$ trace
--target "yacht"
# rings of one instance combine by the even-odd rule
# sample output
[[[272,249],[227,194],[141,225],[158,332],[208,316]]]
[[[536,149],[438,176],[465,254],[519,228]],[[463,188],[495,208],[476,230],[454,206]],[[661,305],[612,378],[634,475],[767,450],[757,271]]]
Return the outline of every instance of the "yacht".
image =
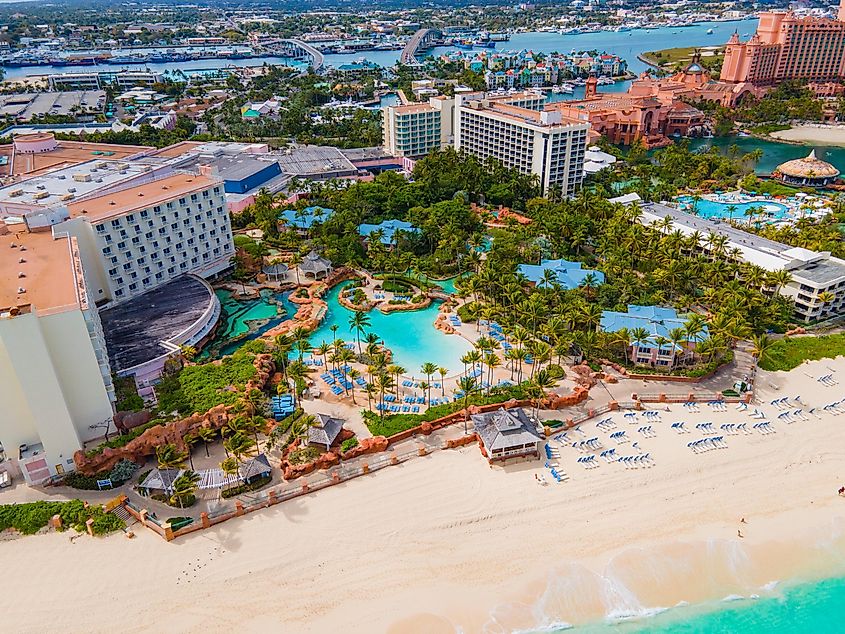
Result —
[[[713,29],[711,28],[707,30],[706,33],[707,34],[709,35],[714,33]]]

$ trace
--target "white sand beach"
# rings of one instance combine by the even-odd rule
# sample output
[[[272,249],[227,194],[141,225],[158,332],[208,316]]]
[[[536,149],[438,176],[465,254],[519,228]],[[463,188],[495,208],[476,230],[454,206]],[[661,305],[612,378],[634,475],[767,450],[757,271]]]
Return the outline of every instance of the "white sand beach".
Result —
[[[805,125],[798,125],[785,130],[777,131],[770,133],[770,136],[777,139],[820,145],[830,145],[837,146],[845,144],[845,126]]]
[[[845,412],[809,411],[845,397],[845,358],[808,363],[789,373],[760,373],[758,397],[775,433],[762,434],[751,428],[759,421],[729,405],[720,413],[703,403],[696,414],[677,404],[652,419],[639,415],[630,423],[622,410],[612,413],[615,430],[596,430],[596,423],[610,414],[584,424],[584,435],[569,431],[574,441],[596,437],[619,455],[635,455],[634,442],[654,459],[653,467],[628,469],[617,462],[589,470],[578,464],[579,450],[553,442],[569,480],[557,485],[541,461],[490,468],[475,446],[439,452],[217,526],[169,543],[137,526],[133,541],[121,535],[99,539],[52,534],[14,539],[0,544],[6,581],[0,604],[5,631],[143,632],[153,629],[176,632],[456,632],[508,632],[560,622],[577,623],[736,595],[765,594],[769,582],[845,569],[845,499],[836,493],[845,482]],[[694,427],[708,420],[728,446],[696,454],[686,444],[707,435]],[[787,424],[770,400],[801,395],[803,413]],[[720,432],[721,425],[746,423],[750,434]],[[617,445],[608,435],[623,429],[632,442]],[[830,373],[838,384],[826,387],[815,378]],[[657,437],[647,439],[637,429],[650,425]],[[670,427],[680,420],[691,433],[679,434]],[[542,473],[551,484],[540,486],[534,477]]]

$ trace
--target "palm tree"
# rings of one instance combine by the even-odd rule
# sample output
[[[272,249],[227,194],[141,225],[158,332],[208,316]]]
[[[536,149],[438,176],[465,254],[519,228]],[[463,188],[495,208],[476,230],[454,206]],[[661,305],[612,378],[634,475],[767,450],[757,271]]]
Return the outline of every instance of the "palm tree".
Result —
[[[828,291],[824,291],[818,294],[818,300],[822,303],[821,312],[824,312],[826,306],[835,300],[836,296],[832,292]]]
[[[487,366],[488,370],[488,395],[493,383],[493,373],[496,368],[501,366],[501,358],[497,354],[493,352],[489,352],[485,357],[484,361]]]
[[[445,396],[445,379],[448,373],[447,369],[443,367],[439,367],[438,372],[441,378],[441,396]]]
[[[302,262],[302,256],[298,252],[294,252],[290,257],[289,261],[290,267],[294,269],[296,277],[297,286],[301,285],[300,281],[299,272],[299,266]]]
[[[437,365],[431,362],[426,362],[421,365],[421,370],[426,376],[426,382],[428,389],[428,400],[430,404],[430,389],[431,377],[434,373],[438,371]]]
[[[197,432],[199,437],[204,443],[207,459],[210,455],[208,445],[216,439],[218,435],[217,431],[212,428],[208,427],[201,427]]]
[[[645,328],[640,327],[632,330],[631,333],[631,340],[637,349],[636,357],[639,357],[639,349],[642,345],[648,341],[650,336],[648,332]],[[635,357],[634,362],[637,362]]]
[[[376,387],[373,383],[367,382],[364,388],[364,390],[367,396],[368,404],[368,410],[372,411],[372,401],[375,395],[378,391]]]
[[[238,460],[233,457],[228,457],[222,461],[220,465],[221,469],[227,477],[231,478],[233,476],[237,477],[239,474],[239,468],[240,466]]]
[[[173,505],[178,504],[180,508],[184,508],[184,503],[195,496],[201,476],[193,470],[187,470],[178,476],[172,483],[170,503]]]
[[[535,393],[536,397],[535,400],[533,417],[536,418],[540,402],[545,396],[545,390],[551,389],[557,384],[557,380],[553,376],[548,370],[543,369],[537,372],[533,379],[532,383],[536,391]]]
[[[674,328],[669,331],[668,336],[669,341],[672,345],[673,355],[673,366],[676,359],[685,355],[685,349],[682,344],[686,341],[686,334],[684,328]]]
[[[467,427],[468,417],[468,402],[470,395],[476,393],[479,388],[477,381],[473,377],[465,376],[459,379],[457,387],[463,394],[463,404],[464,418],[465,434],[468,433]]]
[[[756,357],[758,364],[767,359],[770,351],[774,343],[766,334],[761,334],[753,337],[752,342],[752,354]]]
[[[350,315],[349,320],[350,331],[355,331],[359,357],[362,353],[361,346],[361,336],[365,331],[365,329],[371,326],[371,322],[369,316],[362,311],[354,311],[352,315]]]
[[[172,442],[156,447],[156,456],[159,469],[178,469],[183,466],[188,457],[186,453],[180,451]]]
[[[314,350],[323,357],[324,366],[328,367],[328,358],[327,356],[332,347],[326,342],[324,341]]]
[[[355,380],[361,377],[361,372],[355,368],[351,368],[347,373],[349,381],[353,383],[353,387],[351,393],[353,404],[357,404],[355,400],[355,390],[354,386],[355,384]]]
[[[380,393],[380,401],[383,406],[385,394],[385,393],[390,391],[394,385],[393,380],[387,372],[377,375],[375,384]],[[380,416],[383,417],[384,413],[384,408],[380,408]]]
[[[195,444],[199,442],[200,439],[197,433],[190,433],[185,435],[181,438],[187,450],[187,452],[190,468],[192,471],[194,468],[192,457],[192,448]]]

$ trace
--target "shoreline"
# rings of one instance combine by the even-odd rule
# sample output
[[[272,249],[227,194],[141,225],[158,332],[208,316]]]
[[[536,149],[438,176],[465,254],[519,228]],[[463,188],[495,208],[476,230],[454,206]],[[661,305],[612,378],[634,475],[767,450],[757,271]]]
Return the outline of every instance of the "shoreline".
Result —
[[[787,129],[773,132],[762,136],[778,142],[782,142],[803,145],[840,146],[845,145],[845,125],[834,126],[820,125],[798,125]]]
[[[596,624],[611,616],[644,615],[685,602],[696,605],[731,595],[765,594],[769,583],[820,578],[845,571],[845,501],[835,493],[845,480],[845,413],[783,423],[771,399],[804,395],[805,410],[840,399],[845,378],[845,357],[806,363],[787,373],[759,372],[757,395],[777,434],[726,435],[728,448],[695,454],[685,446],[703,435],[694,426],[705,420],[716,426],[753,420],[729,404],[725,413],[702,404],[698,413],[679,405],[659,410],[659,422],[633,423],[614,412],[615,423],[655,459],[652,468],[627,469],[618,463],[585,470],[576,461],[583,453],[559,443],[561,470],[571,475],[568,483],[539,486],[534,476],[545,472],[543,461],[516,462],[504,467],[488,467],[475,446],[440,452],[322,490],[169,543],[144,530],[131,541],[121,535],[70,542],[68,534],[46,534],[4,542],[4,561],[14,570],[50,567],[68,572],[63,582],[50,587],[50,602],[35,602],[45,592],[39,575],[21,575],[0,600],[9,627],[22,633],[66,625],[68,612],[74,613],[74,627],[92,632],[109,632],[114,626],[102,619],[102,604],[119,600],[126,631],[143,631],[151,613],[167,629],[184,632],[253,631],[284,628],[299,632],[347,631],[409,633],[528,631],[557,623]],[[585,433],[611,445],[594,420],[583,425]],[[833,372],[840,386],[824,388],[814,377]],[[674,420],[685,420],[691,434],[678,435],[668,427]],[[127,566],[133,570],[133,590],[113,582],[124,577]],[[642,439],[636,429],[650,423],[658,437]],[[631,443],[614,447],[624,456],[635,453]]]

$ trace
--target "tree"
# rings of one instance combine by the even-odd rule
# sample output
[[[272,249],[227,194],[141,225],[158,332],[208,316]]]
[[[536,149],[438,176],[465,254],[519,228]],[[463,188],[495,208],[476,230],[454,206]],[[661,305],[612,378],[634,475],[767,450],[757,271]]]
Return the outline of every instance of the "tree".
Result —
[[[478,392],[479,386],[475,378],[468,376],[464,376],[459,379],[457,387],[460,392],[462,392],[464,419],[465,434],[468,433],[467,425],[468,419],[468,404],[470,396]]]
[[[536,418],[540,402],[545,396],[545,391],[554,387],[557,383],[557,381],[553,375],[548,370],[544,369],[537,372],[533,379],[532,384],[536,391],[535,394],[534,410],[533,417]]]
[[[188,457],[187,453],[180,451],[172,442],[156,447],[156,456],[159,469],[178,469],[183,466]]]
[[[170,502],[173,506],[177,504],[181,508],[185,508],[185,503],[194,499],[200,480],[200,475],[192,470],[187,470],[181,474],[172,482]]]
[[[428,391],[428,401],[430,404],[430,400],[431,377],[434,373],[438,371],[438,366],[431,362],[426,362],[421,365],[421,370],[426,376],[426,384]]]
[[[369,316],[364,311],[354,311],[352,315],[350,315],[349,320],[350,331],[354,331],[356,335],[357,346],[359,355],[362,355],[361,344],[361,335],[364,334],[366,328],[370,327],[371,323]]]
[[[361,378],[361,372],[355,368],[351,368],[347,373],[349,381],[353,383],[353,387],[351,391],[352,400],[354,405],[356,403],[355,398],[355,390],[354,386],[356,379]]]
[[[204,443],[205,448],[207,457],[211,457],[210,456],[208,445],[216,439],[218,434],[213,428],[207,427],[201,427],[198,431],[198,436]]]
[[[768,358],[768,355],[774,343],[766,334],[761,334],[753,337],[752,340],[752,354],[756,357],[758,364]]]

